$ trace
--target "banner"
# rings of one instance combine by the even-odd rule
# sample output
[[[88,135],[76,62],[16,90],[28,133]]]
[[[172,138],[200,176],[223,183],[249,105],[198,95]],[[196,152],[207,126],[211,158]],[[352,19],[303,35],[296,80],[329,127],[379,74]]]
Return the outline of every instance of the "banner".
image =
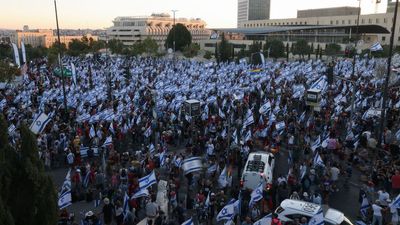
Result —
[[[23,63],[24,65],[27,61],[26,60],[26,51],[25,47],[24,42],[21,42],[21,46],[22,54]]]
[[[15,60],[16,66],[17,64],[19,68],[21,66],[20,61],[18,49],[16,44],[14,43],[12,43],[12,45],[14,53]]]

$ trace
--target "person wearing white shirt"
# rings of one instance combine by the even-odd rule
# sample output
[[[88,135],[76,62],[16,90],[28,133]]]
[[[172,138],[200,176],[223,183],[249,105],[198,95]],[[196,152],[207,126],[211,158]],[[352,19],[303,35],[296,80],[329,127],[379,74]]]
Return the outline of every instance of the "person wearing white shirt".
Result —
[[[399,220],[398,209],[395,207],[391,206],[390,208],[390,212],[392,216],[391,220],[393,225],[397,225],[399,224]]]
[[[373,224],[379,223],[378,224],[378,225],[382,225],[382,212],[383,208],[380,205],[380,201],[378,200],[376,200],[375,204],[372,205],[373,215],[372,225]]]
[[[390,196],[389,193],[384,190],[379,190],[378,193],[378,198],[381,203],[386,203]]]

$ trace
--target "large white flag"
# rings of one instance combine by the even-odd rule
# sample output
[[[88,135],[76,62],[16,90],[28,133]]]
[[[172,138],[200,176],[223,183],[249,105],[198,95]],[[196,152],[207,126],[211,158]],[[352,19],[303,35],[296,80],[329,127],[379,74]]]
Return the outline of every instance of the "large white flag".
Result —
[[[27,61],[26,60],[26,51],[25,47],[24,42],[21,42],[22,57],[24,65]]]
[[[63,209],[71,205],[72,203],[71,186],[70,169],[67,174],[59,195],[58,204],[59,209]]]
[[[31,131],[35,134],[39,134],[40,133],[45,129],[46,125],[50,122],[51,118],[46,115],[45,113],[41,113],[38,117],[37,116],[33,122],[30,127]]]
[[[199,171],[203,169],[203,165],[200,157],[190,157],[192,158],[185,159],[182,163],[182,168],[185,174],[188,174],[192,172]]]
[[[218,214],[216,218],[216,221],[226,220],[230,220],[238,213],[240,205],[240,201],[238,200],[233,199],[225,206],[224,206]]]
[[[383,48],[379,42],[374,43],[370,48],[370,51],[373,52],[378,51],[382,51],[383,49]]]
[[[13,51],[14,51],[14,55],[16,66],[17,64],[19,68],[21,65],[19,56],[19,52],[16,44],[14,43],[12,43]]]
[[[271,104],[269,100],[268,102],[263,105],[260,107],[259,112],[260,114],[264,114],[264,115],[271,110]]]
[[[227,185],[228,184],[227,169],[226,164],[220,175],[218,179],[218,183],[221,188],[225,188]]]
[[[76,70],[75,66],[71,61],[71,70],[72,74],[73,82],[75,86],[77,85]]]
[[[249,203],[249,207],[252,207],[254,204],[255,203],[263,198],[263,183],[260,183],[258,187],[252,191],[251,196],[250,202]]]

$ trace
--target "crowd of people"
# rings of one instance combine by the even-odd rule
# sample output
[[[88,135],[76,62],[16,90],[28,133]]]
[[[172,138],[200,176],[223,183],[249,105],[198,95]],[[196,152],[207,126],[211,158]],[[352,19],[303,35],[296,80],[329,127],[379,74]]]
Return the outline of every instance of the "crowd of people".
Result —
[[[389,87],[385,132],[379,133],[381,99],[384,81],[376,68],[385,61],[378,59],[358,58],[353,74],[352,60],[336,59],[333,70],[334,80],[328,84],[328,65],[320,60],[285,62],[267,61],[263,66],[229,63],[206,63],[187,60],[172,60],[151,58],[100,57],[91,58],[63,57],[63,64],[73,70],[73,77],[63,79],[53,75],[53,69],[43,60],[36,60],[30,64],[21,84],[9,86],[0,91],[0,109],[9,123],[10,144],[19,146],[18,126],[22,123],[31,124],[42,112],[49,116],[50,122],[37,136],[39,154],[47,170],[69,167],[72,185],[72,202],[86,201],[94,203],[94,208],[83,215],[83,224],[96,224],[100,221],[104,224],[133,225],[147,218],[149,224],[181,224],[191,218],[200,224],[215,224],[217,215],[232,198],[240,199],[242,206],[236,216],[242,224],[252,224],[272,212],[286,199],[297,199],[321,205],[330,203],[330,195],[349,185],[351,178],[360,181],[360,209],[354,209],[354,216],[364,220],[398,224],[397,210],[388,200],[395,199],[400,190],[399,144],[400,140],[399,121],[400,97],[398,87]],[[275,172],[274,183],[265,186],[261,200],[249,207],[252,190],[241,190],[240,179],[248,154],[256,151],[272,152],[279,159],[288,162],[275,167],[285,167],[279,173]],[[140,178],[156,171],[157,180],[167,181],[168,206],[164,207],[158,201],[158,185],[154,184],[145,190],[140,188]],[[203,171],[185,174],[181,167],[184,160],[196,156],[202,157],[205,167]],[[190,99],[199,100],[201,106],[199,115],[190,115],[185,111],[184,102]],[[321,90],[316,107],[307,105],[307,89]],[[60,211],[60,221],[68,222],[71,218],[66,208]],[[304,217],[286,224],[306,224],[309,218]],[[352,178],[354,169],[361,172],[360,178]],[[353,114],[351,105],[353,92],[355,97]],[[63,82],[65,82],[65,99],[63,94]],[[384,139],[378,144],[380,134]]]

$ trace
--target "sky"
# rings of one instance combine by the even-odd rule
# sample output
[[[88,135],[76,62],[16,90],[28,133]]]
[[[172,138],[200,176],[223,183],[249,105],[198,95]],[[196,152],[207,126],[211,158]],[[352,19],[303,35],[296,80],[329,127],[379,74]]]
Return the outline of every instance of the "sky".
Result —
[[[237,21],[237,0],[57,0],[59,23],[61,29],[84,29],[88,28],[93,29],[101,29],[112,26],[112,20],[118,16],[144,16],[153,13],[170,13],[172,16],[171,10],[178,10],[176,17],[197,18],[204,19],[210,28],[229,28],[236,27]],[[23,25],[27,25],[32,29],[54,29],[56,26],[53,0],[0,0],[0,28],[13,29],[22,29]],[[358,6],[358,0],[271,0],[271,18],[291,18],[296,17],[296,13],[298,9],[302,9],[345,6]],[[370,2],[374,0],[361,0],[364,2]]]

